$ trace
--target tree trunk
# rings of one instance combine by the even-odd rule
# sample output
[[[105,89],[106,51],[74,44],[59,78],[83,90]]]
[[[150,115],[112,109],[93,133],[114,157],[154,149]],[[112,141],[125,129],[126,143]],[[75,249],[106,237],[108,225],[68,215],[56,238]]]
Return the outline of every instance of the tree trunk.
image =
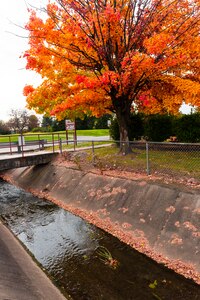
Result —
[[[123,155],[125,155],[131,152],[132,152],[129,139],[129,133],[130,115],[130,109],[125,110],[125,111],[120,108],[122,107],[120,107],[116,109],[116,115],[119,127],[120,137],[120,153]]]

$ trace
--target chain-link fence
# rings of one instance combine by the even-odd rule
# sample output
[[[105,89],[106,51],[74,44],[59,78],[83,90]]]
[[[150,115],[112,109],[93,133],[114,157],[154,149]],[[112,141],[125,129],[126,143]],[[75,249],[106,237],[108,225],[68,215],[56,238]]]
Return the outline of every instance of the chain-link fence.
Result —
[[[140,172],[149,175],[155,175],[170,176],[178,178],[188,178],[188,180],[200,180],[200,144],[167,143],[145,142],[131,142],[130,144],[132,152],[127,155],[119,155],[119,141],[111,142],[108,148],[108,141],[93,141],[91,145],[91,149],[85,149],[85,155],[76,153],[76,160],[79,155],[79,163],[87,164],[88,162],[99,169],[116,169],[126,171]],[[82,160],[81,157],[85,157]],[[77,149],[82,146],[80,145]]]
[[[140,152],[140,157],[145,151],[146,168],[147,175],[156,173],[164,175],[181,176],[200,178],[200,144],[166,143],[160,143],[152,142],[140,143],[134,142],[136,143],[132,143],[132,149]]]

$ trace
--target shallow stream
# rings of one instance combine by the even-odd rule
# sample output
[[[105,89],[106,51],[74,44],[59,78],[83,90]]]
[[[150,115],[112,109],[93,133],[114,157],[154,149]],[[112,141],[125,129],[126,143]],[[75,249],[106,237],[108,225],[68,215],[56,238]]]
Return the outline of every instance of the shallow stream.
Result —
[[[63,292],[71,295],[72,299],[83,300],[97,300],[101,299],[110,300],[146,300],[150,299],[189,300],[200,300],[200,290],[199,286],[157,263],[144,256],[105,232],[64,210],[50,202],[36,197],[3,181],[0,181],[0,215],[8,226],[29,250],[50,276],[54,282]]]

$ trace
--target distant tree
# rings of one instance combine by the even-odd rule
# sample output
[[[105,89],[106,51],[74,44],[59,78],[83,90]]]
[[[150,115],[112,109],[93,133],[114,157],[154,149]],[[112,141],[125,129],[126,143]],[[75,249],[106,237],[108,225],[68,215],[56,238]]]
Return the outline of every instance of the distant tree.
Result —
[[[64,131],[65,129],[65,120],[58,121],[56,118],[53,122],[53,123],[52,127],[53,131]]]
[[[200,113],[200,107],[194,107],[193,112],[196,113]]]
[[[80,118],[76,118],[76,129],[81,130],[93,129],[94,127],[95,122],[96,118],[97,117],[92,116],[84,115],[84,117]]]
[[[52,127],[54,122],[53,118],[46,115],[44,115],[42,119],[42,124],[41,124],[43,128],[51,129],[52,131]]]
[[[11,132],[6,122],[5,122],[1,120],[0,121],[0,134],[7,134],[11,133]]]
[[[39,125],[39,121],[36,115],[31,115],[29,116],[28,125],[28,131],[32,131],[33,129],[38,127]]]
[[[99,118],[96,118],[95,124],[95,128],[98,129],[108,129],[108,120],[112,119],[111,118],[111,115],[110,114],[106,114],[101,117]]]
[[[12,130],[16,133],[22,133],[26,130],[28,129],[29,119],[29,115],[28,111],[24,109],[25,110],[16,109],[12,109],[10,112],[10,118],[7,124],[10,130]]]
[[[76,128],[81,130],[94,129],[107,129],[108,127],[108,123],[107,123],[110,118],[111,120],[111,116],[110,114],[106,114],[102,116],[97,118],[97,117],[89,115],[85,115],[81,118],[76,118]]]

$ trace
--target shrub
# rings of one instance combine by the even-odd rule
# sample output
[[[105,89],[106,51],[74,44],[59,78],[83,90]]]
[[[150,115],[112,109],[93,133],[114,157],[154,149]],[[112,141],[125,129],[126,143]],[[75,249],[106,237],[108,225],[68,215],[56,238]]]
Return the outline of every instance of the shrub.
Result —
[[[144,134],[144,114],[138,113],[136,114],[132,114],[131,117],[130,123],[129,134],[130,140],[140,140],[141,138]]]
[[[52,132],[52,127],[48,126],[49,127],[37,127],[32,129],[31,132],[35,133],[36,132]]]
[[[111,120],[110,128],[109,129],[109,133],[111,138],[116,141],[119,141],[120,138],[119,127],[117,120],[114,116]]]
[[[172,127],[174,117],[169,115],[164,115],[154,114],[156,115],[152,115],[146,116],[145,121],[145,135],[149,141],[161,142],[173,135],[173,125]]]
[[[175,133],[179,142],[192,143],[199,143],[200,141],[200,113],[193,113],[195,114],[185,115],[184,115],[178,118],[177,119],[175,122]]]

